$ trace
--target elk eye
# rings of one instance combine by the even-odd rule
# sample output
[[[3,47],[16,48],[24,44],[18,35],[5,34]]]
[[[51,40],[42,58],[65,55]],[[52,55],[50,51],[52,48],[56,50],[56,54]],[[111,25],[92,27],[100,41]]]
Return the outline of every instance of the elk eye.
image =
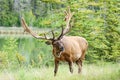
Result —
[[[53,44],[53,46],[56,46],[56,44]]]

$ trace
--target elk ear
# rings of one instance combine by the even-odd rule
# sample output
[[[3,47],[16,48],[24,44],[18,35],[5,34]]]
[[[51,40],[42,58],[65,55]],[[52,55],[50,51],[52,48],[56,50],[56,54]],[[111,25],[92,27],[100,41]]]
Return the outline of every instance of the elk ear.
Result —
[[[45,42],[47,45],[51,45],[52,43],[52,41],[47,41]]]

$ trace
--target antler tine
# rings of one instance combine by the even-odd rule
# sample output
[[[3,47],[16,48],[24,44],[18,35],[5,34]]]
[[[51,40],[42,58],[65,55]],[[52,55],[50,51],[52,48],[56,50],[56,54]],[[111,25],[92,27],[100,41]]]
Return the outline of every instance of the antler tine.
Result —
[[[47,37],[45,33],[44,34],[46,40],[47,38]]]
[[[59,35],[58,40],[62,38],[64,29],[62,25],[62,30],[60,36]]]
[[[28,28],[26,23],[23,17],[22,16],[21,22],[23,29],[24,27],[24,32],[27,31],[25,32],[29,32],[29,28]]]
[[[53,36],[53,41],[55,39],[55,35],[53,31],[54,30],[51,31]]]
[[[68,13],[70,14],[71,13],[70,8],[68,5]]]
[[[25,31],[32,35],[34,38],[41,39],[49,40],[51,39],[47,39],[46,35],[43,36],[45,37],[41,36],[40,36],[32,31],[32,30],[29,29],[23,17],[21,19],[22,27],[24,28],[24,32]]]
[[[68,16],[65,16],[64,21],[66,21],[67,17]],[[67,15],[67,11],[63,12],[66,14],[64,15]]]
[[[60,39],[61,39],[62,35],[63,36],[70,31],[71,26],[70,25],[70,21],[74,13],[73,11],[71,14],[70,7],[68,7],[68,8],[65,12],[66,15],[64,20],[66,21],[66,26],[64,30],[62,26],[62,31],[59,37],[57,38]]]

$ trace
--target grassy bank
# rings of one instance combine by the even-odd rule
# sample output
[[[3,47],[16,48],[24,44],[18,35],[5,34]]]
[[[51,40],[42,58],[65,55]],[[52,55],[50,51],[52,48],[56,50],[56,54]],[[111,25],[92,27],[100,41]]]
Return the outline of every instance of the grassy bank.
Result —
[[[106,64],[84,64],[83,69],[81,74],[77,74],[77,66],[74,66],[74,73],[72,74],[69,72],[68,65],[60,65],[59,68],[58,73],[56,77],[53,76],[53,73],[54,67],[50,67],[36,68],[20,68],[16,70],[10,70],[6,69],[1,71],[0,74],[0,80],[120,80],[120,64],[116,63],[118,64],[106,63],[108,64],[104,63]]]

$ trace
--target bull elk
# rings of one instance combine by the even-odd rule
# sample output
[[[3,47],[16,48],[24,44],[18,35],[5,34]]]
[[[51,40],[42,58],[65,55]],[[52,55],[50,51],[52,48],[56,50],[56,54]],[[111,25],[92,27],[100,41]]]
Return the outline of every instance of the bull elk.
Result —
[[[74,61],[78,66],[78,73],[80,73],[82,68],[82,61],[83,61],[85,57],[85,53],[87,49],[88,45],[88,44],[85,38],[77,36],[65,36],[65,34],[66,34],[70,31],[71,25],[70,26],[70,21],[74,13],[70,11],[70,8],[68,8],[65,13],[66,14],[65,16],[66,26],[64,29],[62,26],[62,30],[59,36],[60,37],[55,38],[54,32],[52,31],[51,30],[53,37],[51,38],[47,38],[46,35],[42,36],[39,35],[35,33],[31,30],[28,27],[24,19],[22,17],[21,22],[23,27],[25,31],[32,35],[34,37],[38,39],[43,39],[48,41],[52,43],[51,44],[53,48],[52,52],[54,56],[54,60],[55,66],[54,71],[54,75],[55,77],[58,70],[59,63],[60,61],[64,61],[68,62],[69,66],[70,72],[73,73],[73,66],[72,68]]]

